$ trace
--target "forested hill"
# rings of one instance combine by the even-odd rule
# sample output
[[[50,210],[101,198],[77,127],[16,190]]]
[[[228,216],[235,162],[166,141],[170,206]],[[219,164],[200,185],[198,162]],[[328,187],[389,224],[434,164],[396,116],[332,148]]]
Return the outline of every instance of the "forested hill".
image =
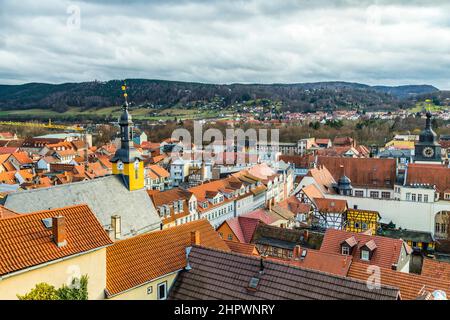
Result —
[[[154,108],[166,108],[175,106],[185,108],[193,108],[204,103],[214,102],[219,108],[226,108],[236,103],[259,99],[267,99],[273,101],[281,101],[283,110],[298,111],[306,111],[358,108],[369,110],[395,109],[401,106],[407,107],[415,96],[437,92],[438,88],[428,85],[412,85],[395,87],[379,86],[370,86],[356,83],[338,82],[329,82],[286,84],[234,84],[226,85],[140,79],[128,79],[127,83],[130,100],[136,106],[146,106]],[[50,109],[62,112],[71,107],[80,107],[86,110],[119,105],[122,103],[121,90],[122,81],[116,80],[104,82],[95,81],[91,82],[54,84],[32,83],[20,85],[0,85],[0,109],[4,110],[37,108],[44,109]]]

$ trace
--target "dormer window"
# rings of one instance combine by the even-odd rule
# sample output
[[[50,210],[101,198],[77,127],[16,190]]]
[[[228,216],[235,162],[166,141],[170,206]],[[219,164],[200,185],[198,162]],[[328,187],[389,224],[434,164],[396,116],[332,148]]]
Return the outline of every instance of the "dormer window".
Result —
[[[361,252],[360,256],[361,260],[365,261],[369,261],[372,258],[373,254],[377,247],[375,241],[373,240],[371,240],[369,241],[361,247],[360,252]]]
[[[356,239],[353,236],[345,240],[341,243],[341,254],[344,255],[351,255],[354,247],[358,244],[357,243]]]
[[[341,254],[344,255],[350,255],[350,248],[347,246],[342,246],[341,250]]]
[[[361,250],[361,260],[368,261],[370,260],[370,252],[367,250]]]

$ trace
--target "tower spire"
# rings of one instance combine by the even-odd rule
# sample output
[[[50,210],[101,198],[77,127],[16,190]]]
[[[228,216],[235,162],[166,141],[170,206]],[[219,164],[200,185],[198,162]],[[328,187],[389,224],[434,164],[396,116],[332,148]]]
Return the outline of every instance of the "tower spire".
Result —
[[[122,108],[122,113],[119,120],[121,145],[111,160],[110,160],[113,164],[113,174],[121,174],[125,179],[127,185],[130,190],[136,190],[144,187],[143,157],[140,152],[134,147],[133,140],[133,124],[131,116],[128,109],[129,105],[127,97],[128,97],[126,81],[125,80],[121,88],[123,92],[124,102]]]

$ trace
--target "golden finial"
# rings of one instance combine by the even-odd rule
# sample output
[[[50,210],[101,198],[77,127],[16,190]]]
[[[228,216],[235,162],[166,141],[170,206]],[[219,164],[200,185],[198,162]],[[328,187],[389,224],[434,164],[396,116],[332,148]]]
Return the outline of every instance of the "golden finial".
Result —
[[[127,108],[128,104],[127,97],[128,97],[127,90],[128,88],[126,84],[126,80],[124,80],[123,82],[123,86],[122,84],[121,88],[123,92],[123,95],[125,100],[125,104],[124,104]]]
[[[127,83],[124,79],[122,87],[123,95],[124,99],[125,97],[125,102],[127,102],[128,93],[127,92],[128,86],[127,88]]]

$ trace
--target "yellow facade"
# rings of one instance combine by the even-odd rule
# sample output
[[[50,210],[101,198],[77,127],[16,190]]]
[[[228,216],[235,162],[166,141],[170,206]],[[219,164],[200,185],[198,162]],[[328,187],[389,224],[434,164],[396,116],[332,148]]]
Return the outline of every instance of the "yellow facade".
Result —
[[[375,211],[363,210],[349,209],[346,214],[346,231],[359,233],[360,232],[364,232],[368,230],[372,230],[373,234],[375,234],[379,226],[379,213]]]
[[[141,161],[139,161],[138,169],[135,169],[135,163],[124,163],[122,171],[118,170],[118,163],[112,163],[112,173],[116,175],[118,174],[122,174],[128,178],[129,189],[130,191],[137,190],[144,188],[144,163]]]
[[[424,248],[424,243],[422,242],[416,242],[416,246],[413,245],[413,241],[409,240],[406,241],[411,248],[417,247],[418,248],[421,250]],[[426,251],[427,250],[434,250],[435,248],[435,244],[433,243],[427,243]]]
[[[45,265],[16,274],[9,277],[0,277],[0,300],[17,300],[17,294],[24,295],[34,288],[36,284],[44,282],[59,288],[64,284],[70,284],[71,279],[80,277],[83,275],[88,275],[88,297],[93,300],[105,298],[104,290],[106,287],[106,248],[95,251]]]
[[[117,295],[110,298],[112,300],[158,300],[158,285],[166,282],[167,294],[174,282],[178,273],[178,272],[173,273],[157,279],[151,282],[147,283],[135,288]]]
[[[398,149],[414,149],[415,145],[415,141],[410,141],[396,140],[392,140],[385,144],[385,146],[386,148],[391,147]]]

